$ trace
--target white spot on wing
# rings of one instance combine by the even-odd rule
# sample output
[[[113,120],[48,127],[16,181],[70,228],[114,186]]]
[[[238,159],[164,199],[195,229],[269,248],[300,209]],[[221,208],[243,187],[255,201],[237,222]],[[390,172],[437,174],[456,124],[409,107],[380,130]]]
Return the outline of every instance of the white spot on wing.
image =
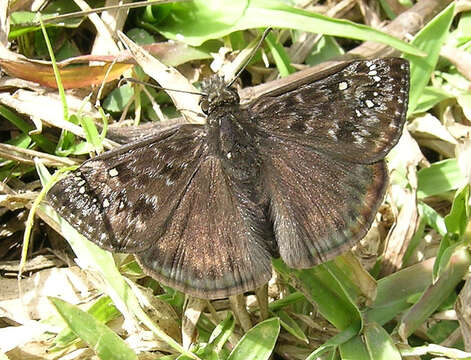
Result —
[[[110,204],[109,200],[105,198],[102,205],[103,205],[103,208],[106,208],[110,206]]]
[[[328,132],[328,133],[331,137],[333,140],[337,140],[337,137],[335,131],[333,129],[329,129]]]
[[[359,133],[353,132],[355,133],[352,133],[354,139],[353,142],[360,145],[363,144],[364,140],[365,139],[361,136],[357,134]]]
[[[344,90],[348,88],[348,83],[345,81],[343,81],[339,83],[338,86],[339,90]]]
[[[113,168],[108,171],[110,172],[108,172],[110,177],[114,177],[118,175],[118,172],[116,168]]]

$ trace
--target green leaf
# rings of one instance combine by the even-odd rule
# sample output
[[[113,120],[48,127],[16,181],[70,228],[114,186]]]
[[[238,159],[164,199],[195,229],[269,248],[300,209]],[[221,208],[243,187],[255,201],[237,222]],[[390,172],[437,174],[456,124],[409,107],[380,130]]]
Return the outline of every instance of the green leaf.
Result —
[[[423,198],[444,193],[448,191],[455,190],[466,184],[466,179],[462,173],[458,164],[457,160],[453,158],[434,163],[430,167],[421,169],[417,174],[418,180],[418,189],[417,194],[418,198]]]
[[[441,235],[444,236],[447,232],[446,226],[443,217],[438,214],[434,209],[425,203],[420,201],[418,204],[418,210],[420,215],[426,222],[430,226],[435,230]]]
[[[340,345],[339,348],[342,360],[371,360],[366,346],[362,340],[362,339],[359,335],[354,337],[348,341]]]
[[[235,325],[235,320],[230,312],[225,319],[221,322],[213,331],[209,340],[209,343],[213,344],[214,347],[217,353],[220,351],[233,332]]]
[[[211,325],[213,324],[204,317],[199,319],[198,325],[199,324],[198,328],[200,332],[199,337],[199,348],[194,352],[202,359],[213,359],[217,360],[220,358],[225,358],[225,356],[221,354],[221,351],[226,351],[226,349],[223,349],[224,345],[229,338],[233,332],[235,325],[235,320],[230,312],[225,319],[219,324],[215,327],[210,336],[207,344],[202,343],[201,322],[205,320],[209,322]],[[178,358],[182,360],[186,359],[190,359],[186,356],[182,356]]]
[[[454,320],[441,320],[430,326],[427,330],[427,336],[430,338],[431,342],[437,343],[437,344],[442,342],[446,340],[459,326],[458,321]],[[456,299],[454,298],[451,309]]]
[[[276,259],[271,262],[279,272],[293,278],[296,288],[302,292],[308,300],[317,304],[319,312],[338,329],[342,330],[355,323],[358,332],[361,328],[361,320],[360,311],[345,289],[352,288],[348,285],[351,280],[346,276],[339,275],[335,276],[332,270],[327,267],[325,263],[309,269],[297,270],[289,268],[279,259]],[[329,262],[329,267],[336,267],[335,263]],[[339,274],[343,273],[340,269]]]
[[[469,203],[470,193],[470,186],[466,185],[459,191],[455,195],[450,213],[444,219],[446,226],[448,232],[460,235],[460,236],[464,234],[469,219],[470,213],[469,215],[470,209]]]
[[[442,89],[430,86],[426,86],[420,94],[415,108],[412,112],[413,115],[418,113],[425,112],[444,100],[452,97],[452,95]]]
[[[425,230],[426,225],[427,223],[426,219],[422,216],[420,216],[418,225],[414,235],[413,236],[410,242],[404,255],[403,262],[403,266],[408,264],[408,262],[410,258],[414,253],[417,248],[422,241],[424,236]]]
[[[29,136],[37,144],[38,144],[41,150],[45,151],[49,153],[53,153],[55,149],[55,144],[49,140],[41,134],[30,134],[35,128],[7,107],[0,103],[0,115],[4,118],[9,121],[20,130],[22,131],[24,135]]]
[[[227,360],[264,360],[269,359],[273,351],[280,329],[280,320],[277,318],[271,318],[258,324],[248,331],[237,344],[229,356]]]
[[[347,21],[328,17],[289,6],[282,1],[270,0],[255,0],[249,1],[237,0],[194,0],[196,1],[174,4],[172,13],[159,27],[159,31],[168,38],[183,41],[191,45],[197,46],[208,40],[223,37],[235,31],[256,28],[271,27],[295,29],[310,32],[356,39],[374,41],[389,45],[399,50],[420,56],[422,53],[410,45],[384,33],[364,25],[357,24]]]
[[[131,100],[134,94],[133,87],[129,84],[125,84],[121,86],[112,90],[110,94],[104,100],[102,105],[105,110],[109,112],[121,112]]]
[[[82,311],[76,306],[68,303],[58,298],[50,298],[50,300],[56,308],[59,313],[73,332],[89,345],[90,348],[94,350],[100,359],[126,359],[138,360],[137,356],[126,344],[121,338],[105,325],[86,312]]]
[[[145,11],[142,16],[143,21],[146,21],[151,23],[158,24],[170,14],[172,9],[174,5],[173,3],[169,3],[167,4],[146,6]]]
[[[85,116],[78,116],[79,121],[85,133],[86,140],[92,144],[96,152],[101,153],[103,150],[102,139],[98,131],[94,121],[91,117]]]
[[[309,343],[308,339],[296,321],[291,317],[290,317],[288,313],[282,310],[281,310],[276,313],[276,314],[279,318],[281,322],[281,326],[288,332],[295,337],[304,342]]]
[[[411,54],[403,56],[410,61],[410,86],[411,90],[409,100],[408,114],[412,114],[416,109],[422,93],[429,81],[432,73],[436,66],[441,48],[448,35],[450,26],[454,15],[455,2],[454,2],[436,16],[423,28],[416,35],[412,43],[416,47],[425,52],[428,56],[422,57]]]
[[[40,26],[38,23],[38,13],[26,11],[18,11],[12,13],[10,16],[11,25],[10,32],[8,35],[9,40],[12,40],[22,35],[39,30]],[[85,17],[74,17],[72,18],[64,19],[59,23],[48,23],[44,25],[48,28],[53,28],[57,27],[60,28],[64,27],[69,28],[77,28],[82,22]],[[42,13],[43,20],[51,19],[60,14],[52,12],[55,9],[50,9],[52,11],[46,10]],[[63,2],[75,4],[68,0],[64,0]],[[77,6],[76,9],[80,9]]]
[[[294,292],[282,298],[269,303],[268,307],[270,311],[277,311],[287,306],[295,303],[305,298],[303,294],[299,292]]]
[[[276,40],[272,33],[269,33],[265,40],[271,52],[276,65],[281,77],[287,76],[295,71],[294,67],[291,66],[290,60],[286,52],[283,47]]]
[[[318,360],[319,356],[329,351],[335,350],[339,345],[343,344],[351,339],[358,334],[358,330],[357,325],[353,324],[348,327],[338,334],[334,336],[320,346],[307,357],[306,360]]]
[[[447,232],[441,241],[434,267],[434,280],[441,273],[442,269],[446,268],[448,262],[452,255],[459,246],[461,246],[461,236],[464,235],[469,218],[469,185],[467,185],[455,194],[455,196],[450,213],[445,217],[444,222],[446,226]]]
[[[403,316],[399,325],[398,332],[402,339],[405,339],[411,335],[415,329],[423,323],[448,297],[455,289],[458,284],[466,273],[471,263],[471,257],[468,251],[465,247],[461,246],[452,255],[445,268],[443,268],[437,281],[428,287],[421,297],[418,302],[413,305]]]
[[[108,296],[101,296],[86,312],[91,315],[98,321],[105,323],[120,316],[120,313],[113,304],[111,300]],[[69,328],[66,328],[57,335],[54,341],[54,346],[47,351],[53,352],[61,350],[69,346],[74,341],[77,339],[77,335]]]
[[[401,354],[394,344],[394,342],[390,336],[383,327],[375,323],[369,323],[364,326],[363,338],[364,337],[367,350],[371,359],[378,360],[402,360]]]
[[[316,65],[333,58],[343,55],[345,52],[342,48],[337,42],[334,37],[330,36],[322,36],[320,40],[316,42],[312,51],[310,55],[306,58],[305,63],[308,65],[312,66]]]
[[[5,143],[11,145],[16,146],[21,148],[26,149],[30,146],[32,141],[31,137],[25,134],[22,133],[17,136],[14,137],[9,140],[5,141]]]
[[[377,288],[377,295],[371,307],[364,316],[365,321],[378,323],[382,325],[386,323],[403,311],[409,308],[411,304],[409,300],[411,296],[422,293],[432,282],[432,274],[434,259],[429,259],[401,270],[386,277],[379,280]]]
[[[451,34],[451,40],[456,41],[456,46],[466,45],[471,39],[471,12],[464,12],[460,14],[458,23],[455,30]]]

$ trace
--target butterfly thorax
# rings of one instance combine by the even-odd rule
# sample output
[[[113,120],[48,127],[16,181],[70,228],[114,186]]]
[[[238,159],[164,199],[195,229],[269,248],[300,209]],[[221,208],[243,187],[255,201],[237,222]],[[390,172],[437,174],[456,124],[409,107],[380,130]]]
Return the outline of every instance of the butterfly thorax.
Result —
[[[238,94],[236,88],[228,87],[222,78],[216,75],[204,80],[202,86],[202,90],[206,95],[202,97],[200,104],[207,117],[207,129],[208,143],[211,153],[220,158],[227,173],[236,183],[252,183],[259,175],[260,165],[258,160],[254,127],[251,123],[250,118],[246,110],[240,107]]]

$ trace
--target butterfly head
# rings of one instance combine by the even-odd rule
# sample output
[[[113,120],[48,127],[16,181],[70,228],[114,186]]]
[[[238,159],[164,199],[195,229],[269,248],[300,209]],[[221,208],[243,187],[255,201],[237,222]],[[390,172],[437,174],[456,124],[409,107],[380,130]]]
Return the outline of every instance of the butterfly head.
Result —
[[[217,75],[215,75],[203,80],[201,85],[204,95],[201,97],[200,104],[202,111],[207,115],[211,113],[215,108],[219,108],[225,105],[238,104],[240,99],[237,91],[235,88],[227,86],[227,85],[223,78]]]

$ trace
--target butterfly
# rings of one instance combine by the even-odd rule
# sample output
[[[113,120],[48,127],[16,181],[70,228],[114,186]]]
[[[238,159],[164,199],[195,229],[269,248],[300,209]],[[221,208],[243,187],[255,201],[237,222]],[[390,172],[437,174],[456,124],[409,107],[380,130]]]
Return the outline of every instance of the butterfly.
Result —
[[[281,257],[289,267],[308,268],[324,262],[347,250],[366,234],[383,199],[388,178],[385,156],[399,140],[406,117],[409,86],[409,64],[401,58],[381,58],[350,62],[281,87],[241,105],[237,90],[227,85],[221,77],[213,76],[203,81],[200,105],[207,118],[205,125],[177,124],[84,162],[79,168],[55,184],[48,194],[48,201],[57,212],[90,241],[107,250],[134,254],[145,272],[164,284],[196,297],[212,299],[225,297],[257,288],[267,282],[272,275],[271,258]]]

